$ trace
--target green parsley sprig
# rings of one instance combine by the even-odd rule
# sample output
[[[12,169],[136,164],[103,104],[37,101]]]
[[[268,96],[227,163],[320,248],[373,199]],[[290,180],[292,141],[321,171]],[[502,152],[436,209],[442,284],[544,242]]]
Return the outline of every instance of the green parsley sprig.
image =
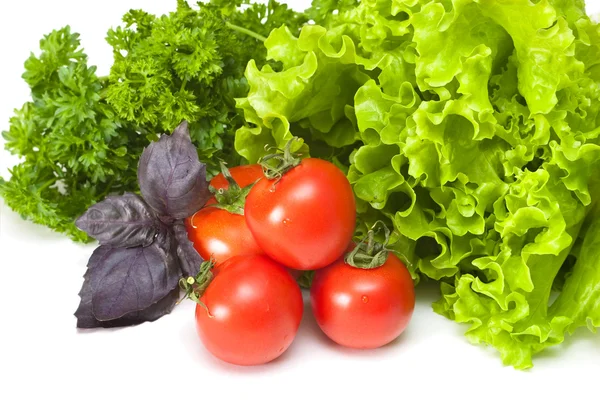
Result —
[[[159,17],[140,10],[130,10],[123,18],[124,25],[108,31],[107,42],[113,47],[114,61],[109,76],[99,78],[80,45],[79,35],[70,31],[68,26],[50,33],[40,41],[41,55],[31,55],[25,63],[24,79],[30,87],[32,99],[20,108],[11,119],[8,131],[2,132],[8,151],[22,157],[22,162],[10,170],[11,179],[0,179],[0,193],[10,207],[27,219],[66,234],[76,241],[88,241],[89,237],[74,226],[74,219],[108,194],[137,191],[136,170],[141,150],[162,133],[171,132],[183,120],[189,121],[190,135],[198,150],[200,160],[207,165],[209,174],[218,173],[221,159],[232,166],[241,162],[233,149],[233,134],[244,122],[236,110],[234,98],[247,95],[248,86],[243,74],[248,60],[255,59],[260,65],[265,63],[266,51],[259,38],[268,36],[271,30],[284,24],[297,31],[307,21],[304,13],[297,13],[274,1],[264,4],[251,4],[249,0],[216,0],[191,7],[184,0],[179,0],[175,11]]]

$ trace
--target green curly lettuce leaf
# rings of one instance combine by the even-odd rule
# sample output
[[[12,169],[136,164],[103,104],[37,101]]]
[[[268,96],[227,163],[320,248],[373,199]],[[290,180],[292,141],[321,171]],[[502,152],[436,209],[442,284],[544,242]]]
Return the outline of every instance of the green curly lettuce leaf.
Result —
[[[600,217],[597,205],[595,211],[587,217],[587,226],[581,230],[574,257],[575,262],[558,298],[554,302],[550,308],[549,313],[557,317],[565,317],[570,319],[568,330],[571,334],[578,328],[584,326],[595,332],[597,327],[600,327]]]
[[[324,26],[306,25],[297,37],[284,27],[274,30],[266,41],[267,57],[282,64],[282,68],[258,67],[250,61],[245,73],[250,87],[247,97],[236,99],[248,123],[236,132],[235,149],[251,163],[263,155],[266,144],[282,147],[291,137],[301,137],[303,147],[313,156],[330,160],[347,173],[357,199],[359,232],[380,218],[394,228],[394,247],[404,256],[414,276],[440,280],[442,296],[433,309],[449,318],[470,325],[466,335],[471,342],[495,346],[505,363],[521,369],[531,367],[533,355],[562,341],[579,326],[598,327],[600,276],[596,253],[599,226],[594,206],[600,199],[600,188],[595,181],[600,172],[600,67],[600,28],[586,16],[582,1],[474,0],[365,0],[355,7],[341,3],[316,1],[308,14]],[[338,9],[336,14],[322,14],[322,10]]]

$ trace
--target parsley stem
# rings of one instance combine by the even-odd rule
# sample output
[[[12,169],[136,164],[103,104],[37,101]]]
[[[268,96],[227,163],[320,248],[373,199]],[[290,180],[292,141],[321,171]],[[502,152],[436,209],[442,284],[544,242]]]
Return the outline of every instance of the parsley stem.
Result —
[[[43,185],[38,188],[38,191],[42,191],[53,185],[55,182],[54,180],[50,180],[46,182]]]
[[[233,24],[229,22],[226,22],[226,26],[231,29],[255,38],[263,42],[266,41],[267,38],[255,32],[250,30]]]
[[[115,187],[113,187],[114,179],[114,175],[110,180],[106,186],[106,188],[99,197],[99,198],[103,198],[107,196],[110,192],[115,190]]]

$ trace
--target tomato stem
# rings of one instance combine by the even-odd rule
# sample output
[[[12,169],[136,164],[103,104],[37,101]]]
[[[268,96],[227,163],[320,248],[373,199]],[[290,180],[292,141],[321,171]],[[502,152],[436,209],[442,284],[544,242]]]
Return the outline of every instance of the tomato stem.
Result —
[[[200,299],[205,290],[213,279],[212,269],[214,266],[214,260],[210,259],[210,260],[205,261],[200,265],[200,269],[197,275],[195,276],[182,277],[179,281],[179,285],[185,293],[183,298],[178,301],[179,304],[183,299],[187,298],[194,301],[203,307],[208,311],[207,307]]]
[[[239,190],[240,190],[240,187],[231,174],[225,163],[221,161],[220,164],[221,172],[227,181],[228,183],[228,189]]]
[[[277,183],[286,172],[299,165],[302,159],[302,153],[293,153],[291,150],[293,143],[300,140],[299,138],[295,137],[288,141],[284,148],[284,149],[275,148],[266,146],[266,151],[274,151],[273,153],[262,157],[259,161],[259,163],[262,167],[266,178],[270,180],[276,179]]]
[[[254,183],[243,188],[240,187],[231,174],[225,163],[221,162],[220,165],[222,174],[228,182],[228,189],[218,189],[218,190],[211,186],[209,188],[215,197],[218,203],[210,205],[213,207],[220,208],[234,214],[244,215],[245,200]]]
[[[361,241],[357,243],[354,249],[347,254],[344,260],[346,264],[362,269],[373,269],[379,267],[384,264],[387,260],[390,250],[386,247],[390,239],[390,231],[383,221],[377,221],[367,233],[367,235]],[[383,243],[380,243],[375,240],[375,234],[380,230],[375,228],[380,224],[384,231],[385,238]]]

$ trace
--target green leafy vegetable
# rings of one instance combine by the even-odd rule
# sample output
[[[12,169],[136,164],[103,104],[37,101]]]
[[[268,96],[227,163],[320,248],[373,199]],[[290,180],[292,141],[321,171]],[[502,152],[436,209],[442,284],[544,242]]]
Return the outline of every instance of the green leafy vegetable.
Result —
[[[74,226],[74,219],[108,194],[137,190],[136,169],[142,149],[164,132],[171,132],[183,120],[189,121],[192,139],[210,175],[218,172],[220,158],[234,165],[241,161],[233,150],[234,130],[242,125],[243,120],[236,110],[234,98],[246,95],[248,86],[243,74],[247,61],[254,58],[259,65],[265,64],[265,49],[258,37],[266,36],[272,28],[287,23],[295,31],[306,21],[305,16],[273,1],[266,4],[253,4],[240,0],[215,0],[192,9],[184,0],[178,0],[176,12],[157,17],[140,10],[132,10],[123,17],[124,25],[108,32],[107,41],[114,49],[114,63],[108,77],[98,77],[80,46],[79,36],[66,27],[46,35],[40,42],[41,53],[26,60],[23,77],[31,89],[32,100],[15,113],[8,130],[2,133],[9,151],[24,158],[22,163],[11,169],[11,180],[0,180],[0,193],[10,207],[26,218],[68,235],[76,241],[86,241],[90,238]]]
[[[250,88],[248,96],[237,100],[248,123],[236,132],[235,149],[251,163],[263,155],[265,144],[282,147],[294,136],[300,137],[311,155],[329,159],[346,171],[355,191],[362,231],[381,218],[394,228],[395,247],[411,261],[412,273],[441,281],[442,297],[433,308],[447,317],[470,325],[467,336],[472,342],[492,345],[499,351],[504,362],[519,368],[529,368],[533,354],[563,341],[566,333],[585,325],[592,328],[600,325],[600,277],[597,250],[600,161],[600,28],[586,16],[583,1],[475,0],[363,0],[358,6],[345,2],[315,0],[309,14],[319,25],[304,26],[298,37],[284,27],[274,30],[265,42],[268,57],[283,64],[280,70],[250,62],[245,72]],[[553,287],[561,290],[551,305]]]

